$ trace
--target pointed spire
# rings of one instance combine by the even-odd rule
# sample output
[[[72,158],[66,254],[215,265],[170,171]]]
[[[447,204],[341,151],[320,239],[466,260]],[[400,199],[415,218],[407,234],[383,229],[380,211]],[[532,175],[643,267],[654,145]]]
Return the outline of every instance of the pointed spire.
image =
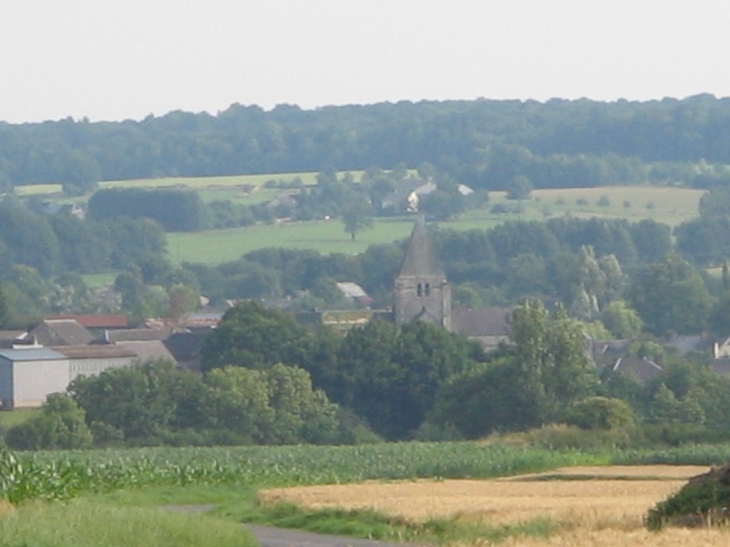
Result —
[[[404,260],[399,275],[400,276],[439,277],[445,277],[445,274],[434,248],[432,240],[425,222],[425,218],[423,214],[419,214],[412,232]]]

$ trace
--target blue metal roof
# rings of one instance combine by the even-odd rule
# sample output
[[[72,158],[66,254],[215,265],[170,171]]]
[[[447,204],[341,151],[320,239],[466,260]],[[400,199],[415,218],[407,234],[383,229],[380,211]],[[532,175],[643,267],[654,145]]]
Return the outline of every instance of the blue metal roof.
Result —
[[[0,349],[0,357],[3,357],[11,361],[35,361],[58,360],[67,360],[67,357],[57,352],[47,348],[24,348],[22,349]]]

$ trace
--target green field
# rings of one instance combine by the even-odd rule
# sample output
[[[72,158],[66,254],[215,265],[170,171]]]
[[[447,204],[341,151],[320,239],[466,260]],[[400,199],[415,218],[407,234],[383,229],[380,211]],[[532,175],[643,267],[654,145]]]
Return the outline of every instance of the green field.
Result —
[[[579,218],[597,217],[626,219],[630,221],[650,219],[673,226],[697,216],[698,202],[704,191],[679,187],[615,186],[608,187],[534,190],[531,199],[519,203],[519,212],[491,212],[493,207],[503,205],[512,211],[518,204],[507,200],[504,192],[490,192],[490,202],[481,209],[469,211],[457,219],[441,223],[441,227],[455,230],[486,229],[510,220],[540,220],[567,215]],[[339,220],[273,224],[194,233],[168,234],[168,254],[174,262],[197,262],[215,264],[235,259],[250,251],[267,247],[282,247],[296,249],[313,249],[325,253],[360,253],[370,245],[388,243],[407,237],[413,224],[413,217],[377,218],[373,228],[359,233],[356,240],[352,241]],[[225,200],[247,205],[269,201],[282,193],[296,191],[265,186],[268,181],[291,182],[298,178],[306,184],[316,183],[316,173],[292,173],[189,178],[173,177],[101,182],[100,187],[184,188],[199,191],[204,201]],[[60,195],[61,185],[38,185],[16,187],[17,194],[26,195],[43,193]],[[352,174],[357,181],[363,172],[357,171]]]
[[[683,188],[647,187],[608,187],[581,189],[559,189],[534,191],[532,199],[522,202],[522,211],[518,213],[491,213],[491,208],[498,204],[517,205],[507,200],[504,192],[490,192],[490,201],[483,209],[470,211],[457,219],[440,223],[440,228],[457,230],[486,229],[510,220],[540,220],[567,215],[579,218],[599,217],[610,218],[624,218],[632,222],[647,218],[673,226],[697,216],[697,206],[703,191]],[[337,220],[264,225],[194,233],[168,234],[168,253],[174,262],[197,262],[216,264],[235,259],[252,250],[269,247],[280,247],[296,249],[314,249],[324,253],[360,253],[370,245],[388,243],[407,237],[415,219],[411,217],[376,218],[373,228],[360,232],[354,242],[344,230],[342,222]],[[607,197],[608,205],[598,205],[603,195]]]

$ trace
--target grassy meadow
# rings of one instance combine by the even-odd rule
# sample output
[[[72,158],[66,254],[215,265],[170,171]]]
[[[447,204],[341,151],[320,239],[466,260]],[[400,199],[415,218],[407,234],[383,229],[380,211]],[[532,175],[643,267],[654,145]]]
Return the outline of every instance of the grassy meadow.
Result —
[[[490,202],[482,209],[470,211],[456,219],[439,223],[441,228],[459,230],[486,229],[511,220],[541,220],[568,215],[580,218],[600,217],[607,218],[623,218],[633,222],[647,218],[673,226],[697,216],[697,207],[703,191],[683,188],[647,187],[613,187],[540,190],[534,191],[531,199],[521,202],[521,212],[491,213],[492,207],[502,204],[515,207],[515,202],[509,202],[504,192],[490,192]],[[189,233],[168,233],[168,253],[174,262],[199,262],[215,264],[235,259],[248,252],[264,247],[281,247],[297,249],[314,249],[326,254],[333,253],[358,254],[371,245],[387,243],[408,237],[413,225],[413,216],[404,217],[375,218],[373,228],[359,232],[354,242],[344,230],[343,223],[338,220],[285,223]]]
[[[580,218],[600,217],[607,218],[622,218],[632,221],[650,219],[673,226],[697,216],[697,206],[704,191],[677,187],[627,186],[534,190],[530,199],[519,203],[508,201],[504,192],[490,192],[490,202],[478,210],[471,210],[457,218],[440,224],[442,228],[458,230],[486,229],[511,220],[541,220],[568,215]],[[235,259],[250,251],[267,247],[282,247],[296,249],[312,249],[325,253],[357,254],[374,244],[388,243],[407,237],[412,227],[413,216],[375,219],[373,228],[361,231],[353,242],[340,220],[283,223],[189,233],[168,233],[168,254],[174,262],[197,262],[215,264]],[[309,185],[316,183],[316,173],[291,173],[285,174],[242,175],[213,177],[171,177],[100,182],[99,187],[181,188],[198,191],[204,201],[226,200],[247,205],[270,201],[283,193],[295,191],[270,186],[267,182],[274,181],[284,186],[297,180]],[[17,186],[16,191],[21,196],[44,195],[51,199],[71,200],[62,197],[60,185]],[[351,173],[356,181],[363,175],[361,170]],[[495,207],[503,211],[492,212]]]

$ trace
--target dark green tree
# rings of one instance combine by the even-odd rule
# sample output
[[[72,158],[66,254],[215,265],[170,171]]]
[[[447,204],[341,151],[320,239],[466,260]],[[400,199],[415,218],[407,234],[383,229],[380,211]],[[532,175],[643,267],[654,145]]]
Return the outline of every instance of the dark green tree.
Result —
[[[344,225],[344,231],[349,234],[354,242],[357,234],[363,230],[373,226],[373,215],[372,206],[362,198],[353,198],[350,202],[345,205],[342,214],[342,218]]]
[[[631,301],[649,330],[656,335],[662,335],[671,331],[679,333],[697,333],[706,330],[712,299],[701,277],[691,265],[676,255],[669,255],[660,262],[646,266],[634,280],[631,290]]]
[[[204,370],[230,365],[256,369],[266,369],[278,363],[297,365],[305,359],[305,351],[309,334],[307,330],[290,316],[278,311],[265,309],[261,304],[253,301],[245,301],[228,310],[216,330],[207,337],[202,353]]]
[[[585,349],[585,339],[578,323],[569,317],[563,308],[559,307],[551,314],[541,304],[529,301],[513,310],[510,328],[510,339],[514,345],[514,365],[520,372],[522,387],[534,402],[536,423],[546,423],[560,418],[572,403],[592,394],[596,388],[598,379],[594,368],[589,362]]]

